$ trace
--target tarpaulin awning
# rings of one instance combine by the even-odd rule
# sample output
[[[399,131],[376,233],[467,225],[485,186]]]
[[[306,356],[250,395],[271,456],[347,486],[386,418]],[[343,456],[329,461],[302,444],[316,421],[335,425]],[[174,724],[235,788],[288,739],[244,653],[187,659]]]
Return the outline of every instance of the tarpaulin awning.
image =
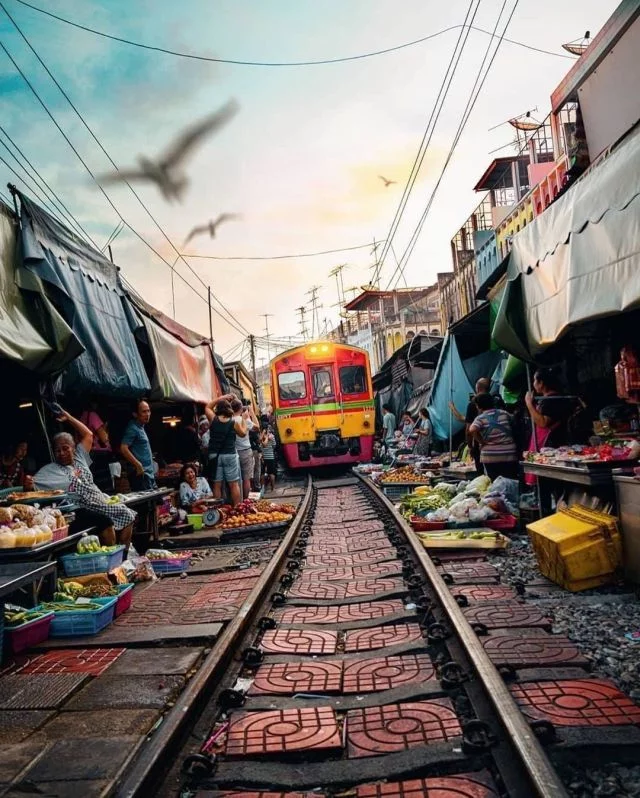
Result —
[[[92,248],[25,196],[20,194],[21,206],[23,267],[26,271],[38,276],[44,283],[50,299],[74,333],[84,350],[65,370],[60,387],[63,392],[99,393],[106,396],[131,397],[147,392],[150,387],[133,333],[137,323],[120,283],[116,267],[99,252]]]
[[[215,372],[211,346],[208,339],[184,327],[150,306],[137,296],[130,297],[139,312],[144,328],[144,338],[151,350],[154,361],[151,398],[159,400],[186,401],[205,403],[220,395],[220,388]]]
[[[634,309],[640,306],[640,140],[640,131],[636,130],[544,212],[514,236],[507,274],[507,285],[493,330],[493,338],[500,347],[520,358],[530,360],[554,343],[574,325]]]

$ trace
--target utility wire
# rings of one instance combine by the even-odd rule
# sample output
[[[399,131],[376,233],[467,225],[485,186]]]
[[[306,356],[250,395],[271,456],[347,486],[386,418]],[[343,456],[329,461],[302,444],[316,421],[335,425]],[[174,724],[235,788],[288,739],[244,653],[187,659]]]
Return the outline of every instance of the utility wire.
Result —
[[[493,36],[486,51],[461,119],[450,149],[437,181],[433,189],[426,206],[410,240],[403,254],[399,265],[400,273],[403,274],[409,259],[412,254],[447,168],[452,158],[458,143],[490,71],[503,39],[518,6],[520,0],[516,0],[501,34],[498,38],[498,42],[483,76],[482,71],[490,52]],[[498,28],[507,0],[504,0],[495,25],[494,32]],[[395,270],[388,285],[390,285],[399,269]],[[399,281],[399,276],[396,285]]]
[[[69,221],[66,222],[76,227],[76,229],[87,241],[96,246],[95,242],[90,235],[64,203],[56,192],[45,179],[6,130],[0,125],[0,131],[11,144],[13,148],[27,165],[31,171],[29,171],[13,152],[12,157],[21,165],[25,172],[29,173],[35,182],[39,184],[43,192],[50,198],[52,203],[57,207],[61,215]],[[8,149],[7,144],[3,145]]]
[[[350,56],[306,61],[276,62],[254,61],[231,59],[226,59],[189,53],[146,44],[115,35],[106,33],[45,10],[23,0],[14,0],[22,5],[65,24],[97,36],[142,49],[198,61],[260,67],[294,67],[323,65],[341,63],[371,58],[387,54],[418,45],[456,29],[461,26],[451,26],[411,41],[379,50]],[[550,51],[510,39],[504,39],[510,43],[533,51],[557,57],[573,60],[572,56],[557,52]],[[478,27],[472,29],[491,36],[490,32]]]
[[[112,244],[121,232],[124,227],[123,223],[120,221],[118,221],[117,225],[109,236],[107,240],[104,245],[99,250],[104,253],[107,248]]]
[[[372,282],[375,286],[379,280],[384,263],[398,229],[431,141],[433,134],[446,100],[461,58],[467,43],[470,32],[470,25],[474,22],[482,0],[478,0],[475,6],[476,0],[470,0],[460,32],[444,75],[435,101],[433,106],[408,178],[405,185],[380,257],[376,261],[376,267]]]
[[[33,179],[29,176],[26,178],[17,172],[4,157],[0,155],[0,162],[13,174],[16,179],[26,186],[28,190],[32,192],[58,222],[62,224],[62,220],[56,210],[46,198],[40,192],[34,184]],[[10,151],[2,141],[0,142],[11,156]],[[20,167],[24,172],[28,175],[24,167]],[[19,162],[17,165],[20,166]]]
[[[60,83],[55,77],[19,26],[7,10],[4,3],[0,2],[1,7],[21,37],[67,101],[95,142],[115,169],[119,171],[118,166],[104,147]],[[209,290],[207,285],[181,254],[139,195],[126,178],[124,181],[156,227],[190,271],[203,286]],[[217,315],[238,331],[248,334],[248,331],[218,299],[211,291],[211,299],[216,301],[232,321],[226,318],[214,308]],[[91,171],[89,170],[92,177],[114,209],[119,213],[100,185]],[[174,266],[165,260],[166,264],[176,273]],[[238,330],[239,326],[243,330]]]
[[[184,257],[218,260],[235,260],[250,261],[273,260],[302,258],[318,256],[362,249],[372,246],[368,243],[360,245],[336,249],[297,254],[291,254],[268,256],[220,256],[196,254],[185,254]]]

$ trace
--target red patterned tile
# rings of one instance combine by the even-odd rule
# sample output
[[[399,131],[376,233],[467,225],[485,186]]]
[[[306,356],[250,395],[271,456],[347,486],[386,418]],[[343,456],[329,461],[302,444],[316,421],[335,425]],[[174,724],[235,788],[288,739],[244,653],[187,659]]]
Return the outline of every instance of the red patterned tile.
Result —
[[[317,793],[283,792],[256,792],[238,791],[228,792],[206,792],[208,793],[198,792],[195,798],[323,798],[323,794]]]
[[[309,708],[240,713],[232,717],[227,736],[226,751],[227,756],[276,755],[299,751],[337,749],[342,747],[341,736],[334,710],[328,707]]]
[[[332,600],[372,596],[390,592],[402,593],[406,592],[406,587],[401,579],[388,578],[384,579],[355,580],[344,583],[328,582],[330,583],[311,582],[303,580],[294,585],[289,594],[293,598],[321,599]]]
[[[301,574],[303,579],[310,582],[343,581],[351,580],[361,578],[373,578],[391,576],[401,573],[402,567],[400,563],[392,561],[366,565],[358,565],[351,567],[315,568],[303,567]]]
[[[356,604],[327,607],[292,607],[279,610],[276,616],[279,621],[284,624],[320,624],[339,623],[387,617],[405,611],[402,601],[394,599],[375,602],[364,602]]]
[[[200,590],[184,604],[184,610],[188,610],[229,605],[239,606],[243,603],[250,593],[250,589],[223,589],[219,587],[205,587]]]
[[[342,677],[343,667],[341,662],[319,662],[315,661],[303,663],[281,663],[261,665],[256,672],[254,681],[249,691],[250,694],[281,694],[290,695],[298,693],[330,693],[340,692],[342,685]]]
[[[469,623],[483,623],[488,629],[528,627],[545,627],[550,626],[550,621],[541,610],[534,607],[522,604],[506,604],[476,604],[462,610]]]
[[[344,694],[373,692],[390,689],[418,682],[423,683],[433,679],[435,670],[428,655],[424,654],[407,654],[401,655],[344,662],[343,689]]]
[[[356,565],[363,565],[382,562],[395,558],[395,551],[389,554],[383,552],[379,553],[374,550],[366,551],[340,555],[311,555],[306,557],[306,565],[309,567],[352,567]]]
[[[451,701],[446,698],[352,710],[347,713],[347,741],[349,758],[355,758],[379,755],[445,741],[462,736],[462,731]]]
[[[338,636],[335,631],[309,630],[296,630],[276,629],[265,632],[259,645],[265,653],[274,654],[307,654],[315,655],[336,653]]]
[[[517,596],[514,590],[506,586],[498,585],[469,585],[452,587],[450,592],[455,596],[465,596],[469,602],[492,602],[516,600]]]
[[[499,575],[499,571],[493,566],[487,563],[453,563],[438,567],[439,572],[451,574],[457,582],[463,579],[498,579]]]
[[[516,667],[543,667],[549,665],[585,665],[589,662],[567,638],[557,635],[549,635],[539,634],[527,637],[523,635],[513,636],[508,635],[480,638],[487,653],[493,662],[498,665],[507,664]]]
[[[525,716],[532,720],[544,719],[561,726],[604,726],[640,724],[640,707],[612,684],[606,680],[586,679],[584,680],[566,680],[514,685],[510,689]]]
[[[387,782],[368,785],[362,785],[356,788],[355,798],[498,798],[499,793],[494,787],[487,772],[446,776],[437,776],[424,779],[418,779],[400,782]]]
[[[56,674],[85,673],[94,676],[99,676],[103,673],[123,654],[126,649],[122,648],[98,649],[65,650],[53,651],[32,657],[16,671],[21,674]]]
[[[349,631],[346,634],[345,651],[349,653],[373,650],[410,642],[422,642],[423,638],[419,626],[415,624],[390,624],[385,626]]]

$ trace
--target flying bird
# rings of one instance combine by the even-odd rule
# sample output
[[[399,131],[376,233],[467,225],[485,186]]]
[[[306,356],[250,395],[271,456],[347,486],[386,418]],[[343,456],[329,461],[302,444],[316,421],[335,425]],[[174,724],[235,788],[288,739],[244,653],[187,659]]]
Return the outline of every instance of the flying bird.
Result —
[[[215,220],[211,220],[207,224],[199,226],[195,226],[184,241],[183,247],[196,236],[207,232],[213,240],[215,237],[218,226],[222,223],[240,218],[238,214],[222,213]]]
[[[381,175],[378,175],[379,179],[383,181],[386,189],[388,187],[391,185],[396,184],[396,181],[392,180],[388,180],[388,179]]]
[[[141,155],[138,159],[139,169],[119,170],[97,178],[100,183],[113,183],[125,181],[146,180],[156,183],[163,197],[168,201],[181,200],[189,184],[189,180],[183,170],[186,161],[205,137],[221,129],[237,112],[239,106],[235,100],[231,100],[223,106],[197,123],[185,129],[170,145],[160,158],[153,160]]]

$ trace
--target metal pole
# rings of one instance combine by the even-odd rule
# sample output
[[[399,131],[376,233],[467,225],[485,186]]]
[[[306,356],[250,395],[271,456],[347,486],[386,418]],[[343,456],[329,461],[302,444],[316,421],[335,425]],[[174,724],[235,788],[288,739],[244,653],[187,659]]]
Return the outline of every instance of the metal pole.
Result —
[[[251,334],[249,336],[250,352],[250,356],[253,378],[257,386],[256,362],[255,351],[255,337]]]
[[[449,330],[448,332],[448,343],[449,365],[449,386],[450,402],[453,403],[453,359],[451,353],[451,335]],[[450,407],[449,410],[449,456],[450,454],[449,464],[451,464],[453,457],[453,448],[452,444],[453,436],[453,413]]]
[[[209,324],[210,332],[210,341],[213,349],[213,335],[212,316],[211,293],[211,289],[208,285],[208,292],[207,296],[208,306]],[[173,274],[173,268],[172,270],[172,276]]]
[[[538,449],[535,421],[530,411],[531,429],[532,435],[533,451],[537,453]],[[539,478],[535,477],[536,493],[538,504],[538,511],[542,518],[541,490]],[[527,361],[526,367],[528,391],[532,393],[532,381],[530,364]]]

